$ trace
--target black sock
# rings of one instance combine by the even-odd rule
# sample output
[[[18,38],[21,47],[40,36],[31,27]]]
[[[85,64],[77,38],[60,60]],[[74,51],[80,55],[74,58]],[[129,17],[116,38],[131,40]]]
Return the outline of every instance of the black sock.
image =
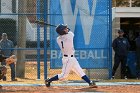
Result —
[[[89,79],[85,74],[82,78],[83,79],[88,83],[90,84],[91,81]]]
[[[58,75],[55,76],[49,79],[50,82],[58,80]]]

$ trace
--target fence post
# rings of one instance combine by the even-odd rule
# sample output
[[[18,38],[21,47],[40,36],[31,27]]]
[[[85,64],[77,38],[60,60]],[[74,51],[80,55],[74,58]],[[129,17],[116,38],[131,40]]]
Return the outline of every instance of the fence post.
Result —
[[[18,16],[18,36],[21,38],[18,39],[17,46],[19,48],[26,48],[26,16],[24,15],[20,16]],[[22,50],[18,50],[17,53],[17,61],[16,72],[16,76],[22,78],[26,77],[25,76],[25,53],[24,52],[26,51]],[[27,5],[26,0],[19,0],[18,3],[18,9],[19,7],[18,12],[21,13],[25,13],[26,11],[26,3]]]
[[[45,25],[44,27],[44,79],[47,79],[47,66],[48,68],[47,63],[47,29]],[[44,0],[44,20],[47,24],[47,19],[48,5],[48,0]]]
[[[37,79],[40,79],[40,25],[37,24]],[[37,13],[40,13],[40,0],[37,0],[36,5],[37,10],[36,8],[37,16],[37,20],[40,20],[40,14]]]
[[[109,0],[109,68],[108,66],[109,70],[109,79],[111,79],[112,75],[112,2],[113,1]]]

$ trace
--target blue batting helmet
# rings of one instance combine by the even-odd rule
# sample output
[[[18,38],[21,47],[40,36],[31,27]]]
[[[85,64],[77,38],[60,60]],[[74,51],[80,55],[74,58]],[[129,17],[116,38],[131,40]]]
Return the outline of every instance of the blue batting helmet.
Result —
[[[62,35],[66,34],[64,30],[66,27],[67,29],[67,25],[60,24],[60,26],[59,24],[56,28],[56,32],[60,35]]]

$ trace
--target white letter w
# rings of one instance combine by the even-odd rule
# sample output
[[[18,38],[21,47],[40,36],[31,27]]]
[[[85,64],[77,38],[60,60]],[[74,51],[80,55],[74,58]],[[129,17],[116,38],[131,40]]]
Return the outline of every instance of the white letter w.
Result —
[[[75,9],[73,14],[72,9],[72,8],[70,0],[60,0],[61,10],[62,8],[62,14],[64,22],[64,24],[68,24],[68,25],[73,32],[75,30],[76,20],[78,12],[79,9],[80,17],[81,22],[84,35],[85,44],[88,45],[90,41],[90,37],[93,25],[94,20],[94,16],[96,7],[96,0],[93,0],[92,9],[91,14],[90,11],[88,1],[89,0],[76,0]]]

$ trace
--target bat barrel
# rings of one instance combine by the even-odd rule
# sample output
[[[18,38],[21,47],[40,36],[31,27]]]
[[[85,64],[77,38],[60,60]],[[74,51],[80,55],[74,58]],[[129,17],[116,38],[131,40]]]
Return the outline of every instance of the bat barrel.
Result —
[[[49,24],[42,21],[40,21],[36,20],[35,23],[44,25],[48,26],[57,27],[56,25]]]

